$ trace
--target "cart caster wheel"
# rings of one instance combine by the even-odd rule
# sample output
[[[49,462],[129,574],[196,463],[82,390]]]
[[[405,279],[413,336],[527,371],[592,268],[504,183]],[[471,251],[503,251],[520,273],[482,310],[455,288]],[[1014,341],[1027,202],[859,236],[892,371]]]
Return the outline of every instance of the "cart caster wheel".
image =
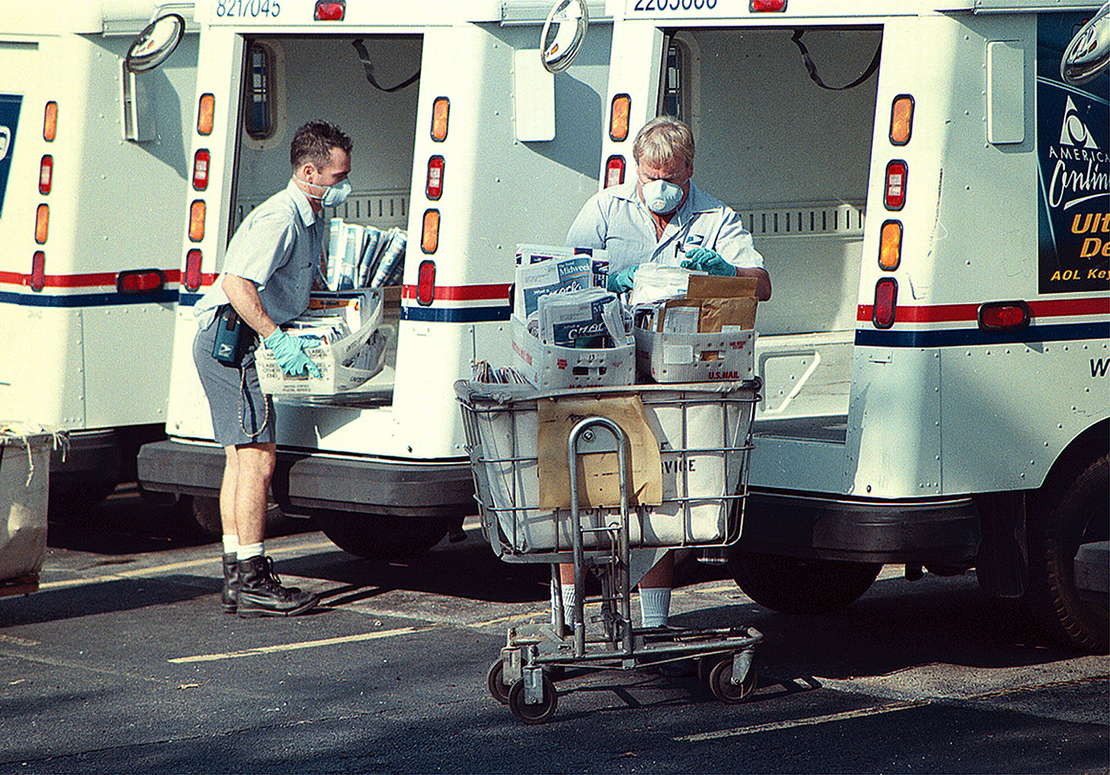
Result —
[[[708,684],[713,695],[720,701],[731,704],[745,701],[752,693],[756,687],[757,681],[757,672],[754,665],[750,667],[742,682],[738,684],[732,683],[733,669],[733,661],[730,655],[714,663],[708,672]]]
[[[487,676],[487,686],[493,698],[503,705],[509,703],[509,686],[505,684],[503,680],[504,666],[503,660],[499,659],[491,664]]]
[[[543,698],[539,704],[525,704],[525,684],[523,679],[516,681],[509,690],[507,703],[512,713],[517,719],[526,724],[538,724],[547,722],[553,717],[557,708],[558,700],[557,691],[552,681],[545,674],[542,680]]]

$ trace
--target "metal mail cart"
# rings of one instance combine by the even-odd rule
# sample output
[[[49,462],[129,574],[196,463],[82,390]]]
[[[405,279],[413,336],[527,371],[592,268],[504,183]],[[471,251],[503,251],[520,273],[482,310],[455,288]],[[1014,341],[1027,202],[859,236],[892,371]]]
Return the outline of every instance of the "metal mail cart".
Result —
[[[723,547],[734,543],[740,535],[747,491],[746,476],[755,403],[759,400],[759,381],[644,385],[538,392],[527,386],[458,381],[455,386],[462,413],[484,537],[503,561],[552,564],[556,624],[509,628],[506,645],[488,673],[489,692],[524,723],[544,723],[555,714],[558,694],[550,674],[570,666],[598,670],[622,670],[694,658],[699,675],[716,697],[728,703],[745,700],[755,688],[754,648],[763,636],[751,626],[719,629],[635,628],[631,618],[630,589],[670,549]],[[609,415],[613,402],[631,404],[649,431],[640,443],[657,447],[661,474],[659,502],[631,506],[629,488],[632,444],[625,426]],[[542,503],[540,479],[544,463],[539,446],[541,415],[566,401],[574,409],[565,414],[565,471],[569,492],[561,508]],[[616,476],[618,502],[612,506],[581,506],[583,460],[592,456],[595,480]],[[577,596],[575,611],[562,612],[557,563],[573,563]],[[592,571],[601,581],[601,611],[588,630],[584,615],[586,570]]]

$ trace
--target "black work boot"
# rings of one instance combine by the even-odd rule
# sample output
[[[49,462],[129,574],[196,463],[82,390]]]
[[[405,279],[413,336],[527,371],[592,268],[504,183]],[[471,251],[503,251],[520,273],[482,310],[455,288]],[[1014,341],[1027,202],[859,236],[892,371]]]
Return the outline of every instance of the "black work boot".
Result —
[[[238,561],[240,580],[237,602],[238,615],[243,618],[263,616],[292,616],[306,612],[316,605],[320,599],[317,595],[294,588],[283,587],[273,568],[273,559],[268,557],[261,556]]]
[[[225,553],[222,559],[224,582],[221,598],[221,603],[226,613],[234,614],[237,609],[238,590],[240,585],[240,578],[238,564],[236,555]]]

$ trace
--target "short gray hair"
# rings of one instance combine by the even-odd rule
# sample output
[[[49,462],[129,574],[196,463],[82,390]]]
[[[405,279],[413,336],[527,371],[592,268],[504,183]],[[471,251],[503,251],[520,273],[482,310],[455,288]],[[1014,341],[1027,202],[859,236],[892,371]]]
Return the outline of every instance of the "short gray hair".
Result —
[[[651,120],[640,129],[634,141],[633,156],[638,165],[643,162],[656,167],[664,166],[676,157],[683,157],[687,163],[692,165],[695,153],[695,145],[692,131],[688,124],[670,116],[662,116]]]

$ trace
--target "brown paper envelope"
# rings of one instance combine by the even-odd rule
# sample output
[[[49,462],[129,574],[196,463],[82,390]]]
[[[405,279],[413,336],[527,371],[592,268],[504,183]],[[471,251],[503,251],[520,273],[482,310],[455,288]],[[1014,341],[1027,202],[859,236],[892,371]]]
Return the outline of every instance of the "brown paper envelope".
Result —
[[[708,275],[690,275],[688,283],[686,298],[691,299],[741,297],[755,297],[757,285],[756,277],[724,277]]]
[[[736,297],[734,298],[707,298],[701,300],[701,312],[699,320],[699,333],[717,333],[721,331],[723,326],[739,326],[745,329],[753,329],[754,325],[757,301],[754,297]]]
[[[615,421],[629,437],[630,454],[626,458],[626,464],[631,480],[627,485],[629,505],[659,505],[662,500],[662,475],[658,441],[649,426],[643,405],[637,394],[603,397],[562,397],[555,399],[541,399],[537,401],[539,500],[541,509],[567,509],[571,508],[567,445],[568,438],[573,427],[583,418],[601,416]],[[617,452],[577,455],[579,507],[620,507],[619,466]]]

